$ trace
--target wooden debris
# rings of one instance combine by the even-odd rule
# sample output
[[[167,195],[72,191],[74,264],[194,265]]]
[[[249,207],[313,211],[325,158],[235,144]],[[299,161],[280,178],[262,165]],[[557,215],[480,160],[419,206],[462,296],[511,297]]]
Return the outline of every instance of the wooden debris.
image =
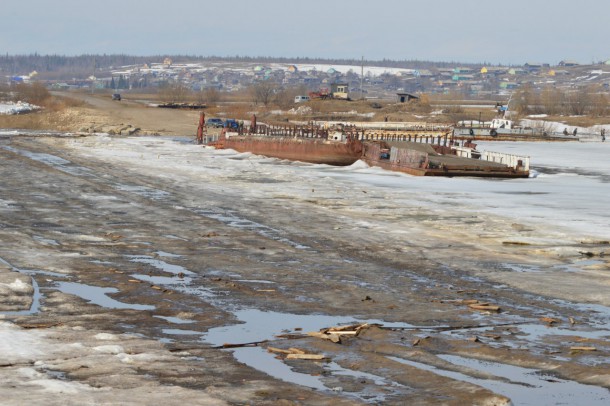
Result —
[[[556,324],[559,323],[559,320],[549,317],[541,317],[540,320],[550,325]]]
[[[263,341],[258,341],[246,343],[230,344],[232,343],[225,343],[220,346],[212,347],[213,348],[233,348],[248,347],[252,347],[260,345],[258,344],[263,344],[269,341],[267,340],[261,340]]]
[[[19,326],[24,329],[34,329],[49,328],[61,325],[64,323],[60,322],[56,322],[54,323],[48,323],[28,324],[20,324]]]
[[[273,347],[267,347],[267,351],[270,352],[282,354],[289,354],[293,353],[289,350],[286,350]]]
[[[331,340],[331,342],[333,338],[331,335],[320,332],[308,332],[307,335],[313,337],[329,340]],[[339,337],[335,335],[334,337]],[[335,341],[333,341],[333,342],[337,342]]]
[[[571,316],[569,319],[571,325],[572,323],[572,325],[576,324],[575,318],[574,320]]]
[[[360,324],[341,326],[333,327],[322,329],[318,332],[308,332],[307,335],[323,339],[328,340],[335,343],[341,343],[342,337],[347,336],[358,336],[361,331],[371,326],[366,323],[362,323],[364,324]]]
[[[575,346],[573,346],[569,348],[572,351],[597,351],[596,347]]]
[[[135,283],[142,283],[142,281],[135,279],[129,279],[128,282]]]
[[[474,337],[470,337],[468,340],[468,341],[475,342],[480,342],[479,338],[475,336]]]
[[[312,354],[300,349],[292,347],[286,350],[274,347],[267,347],[268,352],[276,353],[285,356],[285,359],[312,360],[321,360],[328,359],[328,357],[324,355],[320,354]]]
[[[320,354],[287,354],[286,359],[310,360],[322,360],[327,359],[329,358],[325,356]]]
[[[421,339],[417,338],[419,339],[414,340],[412,343],[413,347],[414,346],[420,345],[419,344],[421,341]]]
[[[473,309],[476,310],[487,311],[494,312],[498,312],[502,309],[498,306],[489,304],[490,303],[478,303],[474,304],[469,304],[468,307]]]
[[[299,339],[307,337],[306,335],[302,334],[292,334],[288,333],[290,334],[281,334],[273,336],[276,338],[287,339]]]

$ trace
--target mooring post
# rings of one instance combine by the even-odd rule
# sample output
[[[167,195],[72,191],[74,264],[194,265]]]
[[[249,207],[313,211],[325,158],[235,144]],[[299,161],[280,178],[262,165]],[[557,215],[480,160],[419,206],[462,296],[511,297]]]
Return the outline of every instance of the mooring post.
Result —
[[[202,111],[200,115],[199,123],[197,131],[197,144],[203,144],[203,136],[205,124],[205,113]]]

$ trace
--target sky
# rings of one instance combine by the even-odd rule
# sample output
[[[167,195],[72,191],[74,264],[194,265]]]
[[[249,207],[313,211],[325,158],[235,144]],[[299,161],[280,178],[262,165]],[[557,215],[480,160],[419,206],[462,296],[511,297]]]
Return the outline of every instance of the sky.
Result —
[[[527,63],[547,63],[554,65],[563,60],[571,60],[584,64],[610,59],[608,40],[610,36],[610,2],[595,0],[516,0],[508,1],[486,0],[259,0],[99,0],[5,0],[0,7],[0,54],[55,54],[62,55],[103,54],[158,55],[306,57],[332,59],[407,60],[521,65]]]

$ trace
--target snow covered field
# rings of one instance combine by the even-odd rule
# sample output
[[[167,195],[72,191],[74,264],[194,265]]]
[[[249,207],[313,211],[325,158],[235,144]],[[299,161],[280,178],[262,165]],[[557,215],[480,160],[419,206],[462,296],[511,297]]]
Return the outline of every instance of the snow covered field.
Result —
[[[247,173],[250,178],[263,177],[269,182],[257,182],[257,188],[245,188],[242,194],[257,197],[289,194],[300,199],[307,199],[313,187],[316,197],[336,198],[336,189],[342,189],[341,198],[352,205],[352,210],[360,211],[363,219],[374,215],[377,197],[362,194],[362,190],[376,191],[384,195],[385,202],[396,210],[408,207],[420,207],[439,212],[451,211],[465,215],[469,213],[485,213],[527,223],[535,223],[553,231],[593,239],[610,239],[610,194],[606,188],[610,179],[610,142],[584,143],[573,142],[559,143],[516,143],[480,142],[478,149],[530,156],[533,175],[528,179],[504,180],[472,178],[428,178],[411,176],[368,167],[360,161],[349,167],[336,167],[290,162],[227,150],[203,149],[188,142],[165,138],[145,138],[117,139],[101,136],[94,142],[98,145],[93,153],[97,158],[123,160],[136,167],[155,168],[154,173],[188,172],[198,179],[209,180],[227,177],[239,173]],[[141,159],[143,154],[149,154],[149,158]],[[75,147],[81,148],[79,142],[74,142]]]

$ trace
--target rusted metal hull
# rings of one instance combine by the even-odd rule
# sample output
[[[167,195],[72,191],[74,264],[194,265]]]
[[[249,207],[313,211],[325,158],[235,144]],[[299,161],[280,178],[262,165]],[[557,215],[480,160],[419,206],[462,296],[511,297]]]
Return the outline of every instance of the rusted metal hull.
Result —
[[[417,176],[432,176],[455,177],[461,176],[472,177],[508,178],[525,178],[529,177],[529,171],[516,171],[509,168],[500,170],[491,168],[481,167],[474,165],[467,165],[459,167],[450,167],[446,166],[441,169],[422,168],[414,167],[386,162],[378,160],[363,159],[370,166],[379,167],[388,170],[405,173]]]
[[[418,176],[436,176],[453,177],[460,176],[506,178],[529,178],[529,171],[515,168],[502,164],[470,158],[463,158],[451,155],[444,155],[416,148],[416,144],[411,147],[391,148],[391,156],[386,152],[385,159],[381,158],[389,145],[380,143],[366,143],[362,159],[371,166]]]
[[[319,138],[274,137],[246,135],[248,136],[233,136],[227,137],[219,142],[219,147],[233,149],[239,152],[250,152],[259,155],[318,164],[345,166],[350,165],[359,160],[362,154],[362,142],[357,140],[349,140],[345,142],[337,142]]]

